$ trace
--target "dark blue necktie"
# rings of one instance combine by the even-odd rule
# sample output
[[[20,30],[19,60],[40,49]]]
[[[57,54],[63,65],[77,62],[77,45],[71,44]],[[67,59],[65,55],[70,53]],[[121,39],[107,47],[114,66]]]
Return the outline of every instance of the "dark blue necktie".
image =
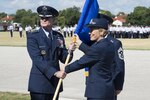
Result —
[[[50,32],[49,31],[48,37],[52,40],[53,40],[53,34]]]

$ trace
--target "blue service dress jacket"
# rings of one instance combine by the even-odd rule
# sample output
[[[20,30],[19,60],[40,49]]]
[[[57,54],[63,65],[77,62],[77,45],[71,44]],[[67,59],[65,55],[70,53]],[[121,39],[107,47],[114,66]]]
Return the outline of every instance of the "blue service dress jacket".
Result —
[[[115,51],[115,57],[113,62],[111,66],[112,69],[113,81],[115,88],[115,90],[122,90],[123,88],[124,83],[125,71],[125,63],[124,58],[123,49],[121,41],[115,38],[113,38],[109,33],[106,38],[111,42],[113,43]],[[80,45],[83,45],[78,48],[86,54],[88,51],[90,47],[90,46],[87,45],[83,43]],[[86,78],[88,78],[87,76]]]
[[[99,41],[94,43],[91,47],[87,49],[85,55],[84,55],[78,60],[70,64],[65,67],[65,72],[68,73],[79,70],[88,66],[89,68],[89,74],[88,79],[86,84],[85,97],[90,98],[97,98],[101,100],[112,100],[114,97],[114,87],[112,79],[113,78],[112,76],[111,69],[111,65],[113,61],[115,53],[113,44],[107,39],[103,39]],[[80,48],[84,47],[82,48],[87,47],[84,45],[79,45],[81,46]]]
[[[115,90],[122,90],[123,88],[124,82],[125,70],[125,66],[124,57],[122,45],[121,41],[115,38],[114,38],[109,34],[107,37],[109,41],[110,41],[114,44],[115,52],[115,57],[114,61],[112,65],[113,80],[115,88]]]
[[[68,52],[65,45],[63,36],[59,33],[55,31],[53,31],[51,32],[51,36],[48,38],[44,32],[42,28],[39,29],[28,34],[27,39],[27,49],[32,61],[32,66],[29,79],[29,83],[28,90],[31,92],[39,93],[43,93],[54,94],[58,83],[58,78],[54,76],[54,73],[59,70],[60,70],[59,65],[59,61],[62,61],[60,62],[65,63],[66,57],[67,59]],[[73,54],[71,54],[71,56],[70,61],[71,61]],[[60,91],[62,91],[62,85],[60,88]]]

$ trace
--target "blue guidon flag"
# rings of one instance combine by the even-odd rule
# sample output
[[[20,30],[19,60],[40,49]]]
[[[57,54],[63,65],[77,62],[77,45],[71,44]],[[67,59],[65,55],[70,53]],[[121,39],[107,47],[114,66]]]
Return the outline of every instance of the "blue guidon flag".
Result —
[[[90,45],[91,43],[89,33],[89,30],[90,32],[89,27],[88,29],[85,25],[89,23],[92,18],[96,18],[98,14],[99,10],[99,6],[97,0],[86,0],[84,6],[79,20],[75,31],[75,34],[79,34],[78,35],[81,40],[82,41],[87,44]]]
[[[76,34],[79,36],[80,40],[88,45],[91,45],[92,43],[90,40],[90,39],[89,30],[90,32],[89,27],[88,29],[85,25],[89,23],[92,18],[96,18],[98,15],[99,10],[99,6],[97,0],[86,0],[84,6],[79,20],[76,28],[75,33]],[[85,68],[85,76],[88,76],[88,68],[89,67]]]

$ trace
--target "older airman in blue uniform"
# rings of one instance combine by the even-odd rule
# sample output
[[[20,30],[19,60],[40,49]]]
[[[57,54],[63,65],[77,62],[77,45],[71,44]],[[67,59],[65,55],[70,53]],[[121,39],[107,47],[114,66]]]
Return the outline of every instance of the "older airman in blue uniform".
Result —
[[[49,6],[44,5],[37,8],[37,11],[40,17],[40,29],[34,31],[28,34],[27,39],[27,49],[30,56],[32,60],[32,66],[30,74],[28,91],[29,90],[30,92],[31,100],[52,100],[53,96],[55,92],[56,87],[58,83],[59,78],[63,78],[63,72],[61,73],[59,66],[59,61],[62,61],[60,62],[65,63],[66,58],[68,54],[68,50],[66,48],[64,39],[61,33],[52,30],[53,22],[54,18],[58,16],[58,14],[59,14],[57,10]],[[61,85],[59,93],[60,92],[63,90]],[[73,54],[71,53],[70,52],[71,57],[70,60],[72,59]],[[58,100],[59,95],[58,93],[57,100]]]
[[[100,18],[95,18],[90,21],[91,22],[87,25],[90,29],[90,39],[91,41],[95,41],[95,43],[89,47],[86,44],[82,43],[78,48],[85,52],[85,55],[84,55],[78,60],[70,64],[65,67],[65,72],[68,73],[79,70],[88,66],[89,70],[89,75],[87,79],[86,84],[85,97],[87,97],[87,100],[113,100],[114,98],[115,90],[114,92],[113,76],[111,70],[111,66],[113,62],[115,56],[115,52],[113,43],[106,38],[105,37],[107,34],[108,25],[108,21],[107,20],[103,18],[99,19]]]

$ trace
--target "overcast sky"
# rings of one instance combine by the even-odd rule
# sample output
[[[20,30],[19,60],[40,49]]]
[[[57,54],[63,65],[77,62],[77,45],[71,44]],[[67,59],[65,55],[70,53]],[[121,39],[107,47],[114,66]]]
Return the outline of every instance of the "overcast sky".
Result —
[[[81,11],[84,5],[85,0],[0,0],[0,13],[3,12],[10,14],[15,14],[16,10],[21,9],[30,9],[34,12],[36,12],[36,8],[41,5],[48,5],[53,7],[57,9],[57,10],[61,10],[66,8],[73,7],[75,5],[76,7],[80,7],[81,9]],[[100,9],[107,10],[114,14],[116,14],[121,11],[122,12],[129,13],[133,12],[134,8],[134,7],[139,6],[141,6],[150,7],[150,0],[98,0],[99,5]]]

